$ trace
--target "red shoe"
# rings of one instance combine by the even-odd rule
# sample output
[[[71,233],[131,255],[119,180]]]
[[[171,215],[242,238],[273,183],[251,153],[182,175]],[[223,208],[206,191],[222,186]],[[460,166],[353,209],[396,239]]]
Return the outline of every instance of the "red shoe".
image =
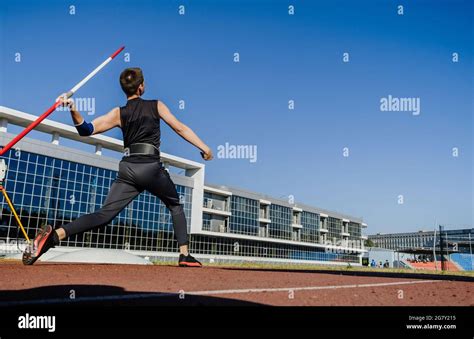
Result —
[[[50,249],[54,247],[54,231],[51,225],[47,225],[42,229],[40,231],[36,236],[33,241],[25,250],[22,257],[22,261],[24,265],[33,265],[38,258],[43,254]]]
[[[192,256],[189,253],[186,257],[184,254],[180,254],[179,261],[179,266],[182,267],[202,267],[202,264]]]

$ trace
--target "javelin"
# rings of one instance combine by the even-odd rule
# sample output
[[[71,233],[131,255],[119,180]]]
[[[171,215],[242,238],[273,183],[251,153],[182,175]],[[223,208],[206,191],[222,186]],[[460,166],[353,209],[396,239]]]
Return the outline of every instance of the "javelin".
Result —
[[[19,134],[7,144],[4,148],[0,150],[0,157],[4,154],[33,129],[38,125],[48,116],[60,105],[60,101],[58,100],[46,111],[33,122]],[[108,58],[77,84],[69,91],[66,93],[66,97],[69,98],[96,74],[103,68],[121,52],[125,47],[125,45],[117,50]]]

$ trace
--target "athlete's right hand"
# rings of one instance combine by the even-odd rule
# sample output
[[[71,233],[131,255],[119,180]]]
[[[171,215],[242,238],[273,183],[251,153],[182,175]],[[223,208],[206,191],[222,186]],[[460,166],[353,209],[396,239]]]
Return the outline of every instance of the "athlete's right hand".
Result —
[[[73,99],[69,98],[67,98],[67,93],[63,93],[55,100],[58,101],[59,101],[63,107],[68,107],[70,111],[76,110],[75,109],[74,103]]]
[[[203,159],[207,161],[212,160],[213,156],[212,151],[209,147],[206,147],[206,149],[200,152]]]

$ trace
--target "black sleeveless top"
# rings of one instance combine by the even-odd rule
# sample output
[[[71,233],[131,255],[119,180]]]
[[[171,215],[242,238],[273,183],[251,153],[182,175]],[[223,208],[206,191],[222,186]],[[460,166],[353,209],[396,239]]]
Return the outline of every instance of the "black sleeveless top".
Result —
[[[160,120],[157,105],[158,100],[144,100],[138,97],[127,101],[126,105],[120,108],[121,127],[123,135],[124,147],[126,148],[135,143],[146,143],[154,145],[158,150],[160,147]],[[159,155],[131,155],[122,157],[122,161],[135,162],[152,162],[161,160]]]

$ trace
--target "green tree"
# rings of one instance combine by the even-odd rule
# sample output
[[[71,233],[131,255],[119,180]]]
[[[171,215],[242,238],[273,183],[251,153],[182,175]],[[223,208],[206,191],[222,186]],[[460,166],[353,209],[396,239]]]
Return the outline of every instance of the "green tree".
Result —
[[[375,245],[371,239],[367,239],[364,244],[365,247],[375,247]]]

